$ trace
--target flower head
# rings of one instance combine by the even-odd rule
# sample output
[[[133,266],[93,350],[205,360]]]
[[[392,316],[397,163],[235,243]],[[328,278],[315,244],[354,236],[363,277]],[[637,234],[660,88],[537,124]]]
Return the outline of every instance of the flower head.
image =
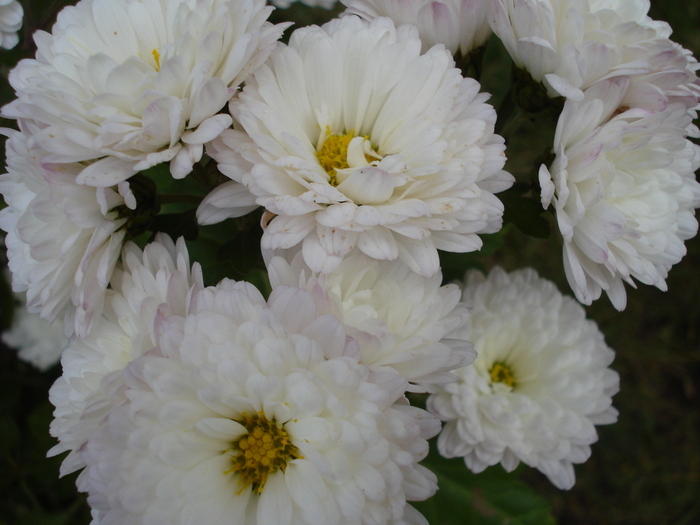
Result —
[[[3,117],[33,120],[38,128],[34,138],[48,153],[43,162],[62,163],[97,160],[78,173],[78,182],[96,186],[112,186],[149,167],[169,160],[173,177],[181,178],[191,171],[193,163],[201,158],[203,146],[231,124],[230,115],[219,114],[244,79],[267,58],[285,26],[273,26],[265,21],[272,9],[262,0],[84,0],[60,12],[52,33],[38,32],[34,38],[38,47],[36,59],[23,59],[10,74],[10,81],[19,98],[2,108]]]
[[[521,461],[540,470],[559,488],[570,489],[575,481],[573,464],[583,462],[590,456],[590,445],[597,440],[595,425],[614,423],[618,413],[611,405],[611,398],[618,390],[618,374],[608,367],[614,356],[596,325],[585,319],[585,312],[579,304],[558,292],[552,283],[540,278],[531,268],[508,274],[496,267],[487,278],[475,270],[466,275],[463,299],[472,309],[465,335],[473,341],[478,354],[475,364],[456,371],[460,381],[445,386],[428,400],[428,409],[447,422],[438,439],[438,450],[445,457],[462,457],[470,470],[478,472],[498,463],[510,472]]]
[[[50,430],[52,435],[60,442],[48,453],[53,456],[70,450],[61,467],[61,476],[85,467],[79,451],[99,426],[110,409],[124,401],[124,388],[121,373],[128,363],[150,350],[155,344],[154,324],[157,313],[185,314],[192,291],[203,288],[201,269],[195,262],[190,269],[189,257],[182,237],[175,243],[166,235],[158,234],[155,240],[142,251],[131,242],[124,246],[122,261],[117,268],[110,287],[107,291],[104,311],[94,330],[84,339],[73,338],[64,353],[62,360],[63,374],[50,389],[49,398],[56,408]]]
[[[543,206],[553,203],[563,240],[564,262],[567,278],[577,298],[588,305],[605,290],[614,306],[620,311],[626,306],[626,294],[623,281],[635,286],[633,279],[666,290],[665,279],[672,265],[680,261],[686,251],[683,242],[696,234],[698,225],[693,212],[700,204],[700,186],[693,175],[700,165],[700,148],[685,138],[692,125],[690,113],[685,103],[678,101],[664,102],[662,112],[644,107],[634,107],[637,91],[628,87],[635,84],[625,77],[600,83],[588,89],[582,102],[567,101],[559,120],[554,145],[557,156],[549,170],[544,165],[540,170]]]
[[[518,67],[526,69],[536,81],[543,83],[551,97],[561,96],[578,100],[582,99],[584,89],[601,80],[618,76],[644,74],[650,71],[645,45],[659,39],[665,39],[671,34],[668,24],[653,21],[646,14],[650,3],[643,1],[631,0],[495,0],[491,4],[489,16],[492,29],[500,38]]]
[[[293,33],[288,46],[279,46],[268,63],[256,72],[230,107],[242,130],[225,131],[209,150],[225,174],[246,187],[258,203],[274,216],[263,234],[263,249],[287,249],[301,243],[304,259],[313,271],[331,272],[355,246],[371,258],[386,260],[402,259],[413,272],[432,277],[439,269],[437,249],[461,252],[477,250],[482,244],[477,234],[500,230],[503,206],[493,194],[512,185],[512,177],[501,169],[505,161],[503,139],[492,133],[496,114],[474,80],[462,78],[449,52],[439,45],[420,55],[421,43],[414,29],[404,25],[397,30],[389,19],[381,18],[368,23],[354,16],[347,16],[323,26],[301,28]],[[239,205],[237,198],[232,200],[231,207]]]
[[[76,163],[57,166],[45,166],[40,162],[45,152],[28,146],[30,141],[26,134],[7,130],[9,138],[6,143],[8,173],[0,175],[0,192],[9,206],[0,212],[0,227],[7,232],[6,242],[10,268],[13,274],[13,289],[18,292],[26,291],[27,310],[51,322],[63,317],[67,334],[75,332],[81,337],[86,335],[99,317],[104,303],[104,294],[121,250],[127,221],[114,209],[125,204],[124,198],[112,188],[95,188],[76,184],[75,178],[84,165]]]
[[[405,380],[395,373],[374,373],[356,359],[358,343],[346,335],[342,324],[331,315],[317,316],[309,292],[298,289],[272,295],[268,304],[252,285],[224,280],[217,286],[194,294],[187,316],[159,315],[156,327],[157,347],[128,364],[123,373],[126,402],[115,408],[82,450],[87,465],[85,484],[95,516],[102,522],[140,523],[197,522],[206,525],[226,522],[288,525],[362,523],[426,523],[405,501],[428,498],[436,489],[435,476],[416,463],[427,454],[427,438],[435,434],[440,426],[428,413],[403,403]],[[296,308],[289,309],[285,294],[297,294]]]
[[[362,361],[374,370],[394,369],[409,380],[411,391],[429,391],[436,385],[456,380],[451,370],[471,363],[475,357],[471,343],[454,336],[465,324],[469,315],[466,306],[460,302],[461,292],[456,285],[441,286],[443,276],[439,272],[429,279],[413,273],[400,261],[377,261],[361,254],[348,255],[334,272],[323,274],[314,273],[305,264],[301,253],[297,253],[289,262],[280,256],[273,257],[267,267],[273,289],[283,286],[297,286],[313,291],[326,308],[347,325],[350,334],[362,337],[357,331],[372,334],[382,341],[381,345],[366,345],[360,348]]]
[[[3,331],[0,337],[5,344],[16,349],[20,359],[33,365],[43,371],[48,370],[58,362],[64,349],[68,346],[68,340],[64,334],[62,325],[49,323],[35,314],[27,313],[25,306],[25,298],[23,293],[14,294],[15,298],[15,307],[13,315],[12,325],[9,330]]]
[[[0,0],[0,47],[7,49],[11,49],[15,47],[19,41],[18,32],[22,25],[24,12],[22,6],[17,0]]]
[[[487,20],[488,0],[341,0],[348,8],[346,12],[357,15],[369,20],[384,16],[391,18],[396,25],[412,24],[418,27],[424,51],[437,44],[442,44],[454,55],[458,53],[465,56],[475,49],[485,44],[492,31]]]

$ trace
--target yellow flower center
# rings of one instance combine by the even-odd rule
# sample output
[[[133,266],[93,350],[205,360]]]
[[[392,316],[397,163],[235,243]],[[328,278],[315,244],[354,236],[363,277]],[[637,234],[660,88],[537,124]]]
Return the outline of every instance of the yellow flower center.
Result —
[[[154,58],[156,65],[156,71],[159,71],[160,67],[160,54],[158,50],[154,48],[151,52]]]
[[[330,128],[326,127],[326,138],[317,149],[316,156],[322,168],[327,172],[330,177],[330,184],[334,186],[338,186],[337,174],[336,170],[340,170],[349,168],[348,157],[348,147],[352,139],[356,137],[354,130],[350,130],[348,133],[340,135],[331,134]],[[365,160],[369,163],[379,159],[365,153]],[[367,141],[369,137],[364,136]]]
[[[504,384],[511,388],[515,387],[516,382],[514,374],[510,366],[502,362],[495,362],[489,371],[489,373],[492,383],[496,383],[499,382]]]
[[[225,473],[234,472],[238,473],[241,486],[239,493],[252,484],[254,490],[261,493],[269,475],[279,470],[284,471],[289,461],[302,458],[298,449],[291,443],[288,433],[276,424],[274,418],[270,422],[262,413],[251,416],[244,414],[245,420],[240,422],[249,432],[233,443],[232,448],[234,454],[232,469]]]

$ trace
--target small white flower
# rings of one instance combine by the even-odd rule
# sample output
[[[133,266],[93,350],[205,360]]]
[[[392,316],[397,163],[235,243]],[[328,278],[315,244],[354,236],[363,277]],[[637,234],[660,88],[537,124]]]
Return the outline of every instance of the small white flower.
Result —
[[[314,291],[318,285],[324,293],[316,293],[321,302],[330,300],[329,310],[347,325],[350,334],[357,334],[353,328],[376,336],[386,342],[381,346],[362,347],[362,361],[374,370],[394,369],[409,380],[411,392],[423,392],[431,390],[434,386],[456,380],[450,370],[470,364],[476,356],[470,342],[452,336],[467,322],[469,314],[465,305],[460,302],[461,292],[456,285],[441,286],[442,276],[440,272],[428,279],[414,273],[400,261],[378,261],[359,254],[347,256],[336,270],[328,274],[316,274],[307,267],[300,252],[288,261],[281,257],[273,257],[268,266],[269,277],[273,290],[281,286],[297,286]]]
[[[64,316],[66,334],[74,332],[81,337],[86,335],[102,310],[104,294],[120,252],[125,234],[126,219],[120,218],[114,208],[124,204],[124,198],[111,188],[95,188],[76,184],[75,178],[84,165],[75,163],[44,167],[41,163],[44,151],[28,148],[27,135],[10,130],[5,130],[9,137],[6,144],[8,174],[0,175],[0,192],[9,206],[0,212],[0,227],[7,232],[6,242],[10,268],[13,274],[13,289],[17,292],[26,291],[27,310],[51,322]]]
[[[38,128],[34,138],[48,154],[43,162],[68,163],[99,159],[78,173],[78,182],[100,187],[116,185],[137,172],[168,160],[174,178],[183,178],[201,157],[204,145],[232,124],[229,114],[219,114],[244,79],[267,58],[286,25],[273,26],[265,21],[272,9],[261,0],[83,0],[60,11],[52,34],[39,31],[35,36],[37,47],[36,59],[24,59],[11,73],[9,79],[19,98],[2,108],[3,117],[33,120]]]
[[[20,3],[16,0],[0,0],[0,47],[7,49],[11,49],[15,47],[19,41],[18,32],[22,25],[23,21],[23,9]]]
[[[486,17],[490,0],[341,0],[348,8],[346,12],[357,15],[369,20],[383,16],[391,18],[397,26],[404,24],[412,24],[418,27],[424,51],[437,44],[443,44],[454,56],[458,53],[465,56],[475,49],[485,44],[492,31]]]
[[[28,362],[42,371],[48,370],[58,362],[63,351],[68,346],[68,340],[64,334],[62,325],[58,324],[52,325],[37,315],[28,313],[25,308],[25,296],[21,294],[15,294],[15,306],[12,324],[10,329],[2,333],[2,341],[7,345],[18,350],[18,355],[21,360]]]
[[[124,398],[121,372],[127,364],[155,346],[154,323],[157,313],[185,315],[191,291],[203,288],[201,269],[196,262],[191,269],[184,240],[180,238],[176,244],[166,235],[158,234],[155,241],[146,246],[143,252],[132,243],[125,245],[121,265],[116,269],[111,288],[107,291],[105,309],[94,330],[84,339],[73,338],[62,358],[63,374],[52,387],[49,394],[50,400],[56,408],[50,431],[61,442],[48,452],[51,456],[70,451],[61,468],[62,476],[84,467],[79,450],[99,426],[111,407],[120,404]]]
[[[567,101],[558,122],[554,147],[557,156],[550,168],[541,167],[542,204],[546,207],[553,203],[564,244],[564,262],[567,278],[577,298],[585,304],[590,304],[605,290],[614,306],[620,311],[627,305],[623,280],[635,287],[633,278],[666,291],[665,279],[671,267],[687,253],[683,242],[697,234],[698,225],[693,209],[700,206],[700,186],[693,175],[700,165],[700,147],[684,138],[692,125],[690,112],[684,102],[672,101],[661,111],[631,106],[638,102],[636,90],[627,90],[631,83],[627,77],[601,82],[587,90],[584,100],[579,103]]]
[[[492,0],[489,16],[491,27],[503,43],[518,67],[526,69],[536,81],[542,82],[552,97],[561,96],[580,101],[583,97],[582,90],[602,79],[648,72],[647,53],[642,44],[671,35],[668,24],[651,20],[646,15],[649,5],[645,0]]]
[[[114,409],[81,451],[87,465],[85,482],[96,523],[196,523],[207,525],[230,523],[269,525],[338,525],[350,523],[428,524],[406,501],[426,499],[437,490],[435,475],[416,463],[428,453],[427,439],[439,431],[439,421],[425,411],[407,405],[402,397],[407,382],[396,373],[374,373],[356,359],[358,342],[347,337],[342,324],[331,315],[317,316],[311,293],[299,289],[273,293],[268,304],[251,284],[226,281],[194,295],[187,316],[159,315],[156,325],[157,347],[131,362],[124,370],[125,402]],[[294,308],[288,308],[288,294],[295,295]]]
[[[438,249],[465,253],[482,247],[477,233],[495,232],[501,228],[503,205],[493,194],[511,186],[513,178],[502,170],[505,160],[503,138],[492,133],[496,115],[476,81],[462,78],[450,53],[439,45],[420,55],[421,43],[414,28],[403,26],[397,30],[389,19],[381,18],[368,23],[350,15],[320,27],[310,26],[293,32],[289,46],[279,46],[268,62],[253,75],[230,108],[243,130],[225,131],[209,151],[226,175],[243,184],[273,217],[262,237],[263,249],[287,249],[301,243],[305,261],[313,271],[332,272],[355,246],[371,258],[386,260],[402,259],[414,272],[430,277],[439,270]],[[237,195],[230,205],[248,207],[251,202]]]
[[[573,464],[584,462],[590,455],[590,445],[598,440],[595,426],[616,422],[617,412],[611,405],[611,396],[618,392],[619,375],[608,367],[615,354],[605,343],[601,333],[593,322],[586,320],[583,308],[572,299],[562,295],[552,283],[538,277],[533,270],[527,269],[508,274],[496,267],[487,278],[473,270],[466,275],[463,299],[473,310],[464,335],[474,342],[478,355],[474,364],[456,371],[462,380],[445,386],[428,400],[428,409],[447,422],[438,439],[438,450],[445,457],[462,457],[470,470],[478,472],[498,463],[511,472],[521,461],[543,472],[557,488],[570,489],[575,481]]]

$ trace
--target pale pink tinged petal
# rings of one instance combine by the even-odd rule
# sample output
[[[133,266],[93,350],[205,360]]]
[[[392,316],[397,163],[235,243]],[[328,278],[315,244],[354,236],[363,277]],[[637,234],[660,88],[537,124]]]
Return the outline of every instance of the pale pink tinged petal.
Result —
[[[168,149],[147,154],[144,159],[136,163],[133,169],[137,171],[142,171],[164,162],[168,162],[172,160],[182,147],[182,144],[178,144],[173,147]]]
[[[259,207],[255,201],[255,196],[251,194],[245,186],[234,181],[230,181],[221,185],[216,188],[202,201],[197,210],[197,219],[199,224],[206,225],[214,224],[230,218],[240,217],[253,211]]]
[[[560,76],[553,74],[545,74],[542,81],[544,85],[550,88],[561,96],[576,102],[583,100],[584,94],[582,90],[576,87],[568,80]]]
[[[559,56],[557,52],[548,41],[538,37],[534,36],[518,39],[517,46],[519,56],[528,56],[528,70],[535,80],[541,81],[546,73],[552,71],[557,67],[559,60]]]
[[[458,253],[465,253],[479,250],[483,244],[481,240],[477,235],[469,234],[460,234],[448,231],[446,232],[432,232],[431,238],[435,247],[440,250]]]
[[[408,265],[411,270],[425,277],[431,277],[439,271],[440,263],[437,251],[431,239],[418,240],[407,238],[398,239],[400,259]]]
[[[394,192],[394,184],[392,175],[381,169],[372,167],[367,167],[358,169],[352,172],[337,188],[357,204],[379,204],[388,200]]]
[[[371,258],[391,261],[396,259],[399,255],[399,248],[392,232],[384,227],[379,226],[365,232],[360,233],[358,239],[357,246],[360,250]]]
[[[76,180],[77,184],[83,184],[100,187],[107,187],[116,185],[124,181],[136,173],[134,167],[136,163],[123,160],[113,157],[106,157],[90,165],[81,171]]]
[[[330,228],[320,225],[316,228],[319,241],[324,250],[330,255],[334,256],[343,257],[353,249],[357,240],[358,233],[343,230],[339,228]]]
[[[555,187],[550,172],[544,164],[540,166],[538,177],[541,188],[541,202],[544,209],[548,208],[554,195]]]
[[[311,234],[304,238],[302,246],[302,251],[304,259],[306,263],[312,271],[324,273],[330,273],[338,267],[342,261],[342,257],[332,256],[323,248],[316,234]]]
[[[225,82],[221,79],[216,77],[209,80],[204,87],[197,92],[192,105],[193,109],[188,122],[188,128],[194,128],[204,122],[211,114],[216,116],[211,118],[227,116],[227,115],[214,115],[226,105],[231,96]]]
[[[263,248],[275,249],[287,249],[293,247],[306,238],[316,228],[316,224],[313,215],[309,214],[304,216],[294,217],[275,216],[264,231],[262,242]]]
[[[316,214],[316,221],[323,226],[332,227],[339,227],[347,225],[351,221],[353,220],[358,209],[358,205],[349,202],[331,205],[321,210]]]
[[[231,126],[232,122],[231,116],[226,114],[218,114],[207,119],[198,126],[196,130],[185,132],[182,136],[182,141],[187,144],[203,144],[211,141],[218,137],[223,131]]]
[[[170,162],[170,169],[172,177],[176,179],[182,179],[192,171],[194,163],[199,161],[203,154],[203,144],[187,144],[181,148]]]
[[[293,502],[285,482],[285,472],[278,471],[268,477],[265,485],[265,489],[259,499],[257,516],[259,524],[291,525],[295,513],[290,509],[294,509]]]

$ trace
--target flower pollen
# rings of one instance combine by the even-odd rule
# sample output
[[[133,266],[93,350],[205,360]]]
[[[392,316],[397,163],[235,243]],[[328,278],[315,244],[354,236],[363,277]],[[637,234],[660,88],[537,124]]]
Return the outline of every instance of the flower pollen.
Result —
[[[513,389],[516,383],[514,374],[510,366],[502,362],[495,362],[492,366],[489,371],[490,378],[492,383],[502,383]]]
[[[320,164],[329,175],[331,179],[330,182],[333,186],[337,186],[336,169],[344,169],[349,168],[347,157],[347,152],[350,141],[355,137],[353,129],[349,133],[342,135],[336,135],[330,134],[330,129],[327,129],[328,135],[316,153],[316,156]]]
[[[154,48],[151,52],[154,58],[156,66],[154,70],[159,71],[160,69],[160,54],[158,50]]]
[[[285,470],[288,462],[292,459],[301,459],[302,457],[299,451],[290,441],[288,433],[276,424],[273,418],[271,422],[262,414],[257,414],[251,417],[244,414],[245,420],[240,422],[249,432],[233,443],[232,451],[235,455],[232,469],[227,472],[239,472],[241,488],[238,493],[240,494],[247,486],[252,484],[254,490],[261,493],[269,475],[278,470]]]

